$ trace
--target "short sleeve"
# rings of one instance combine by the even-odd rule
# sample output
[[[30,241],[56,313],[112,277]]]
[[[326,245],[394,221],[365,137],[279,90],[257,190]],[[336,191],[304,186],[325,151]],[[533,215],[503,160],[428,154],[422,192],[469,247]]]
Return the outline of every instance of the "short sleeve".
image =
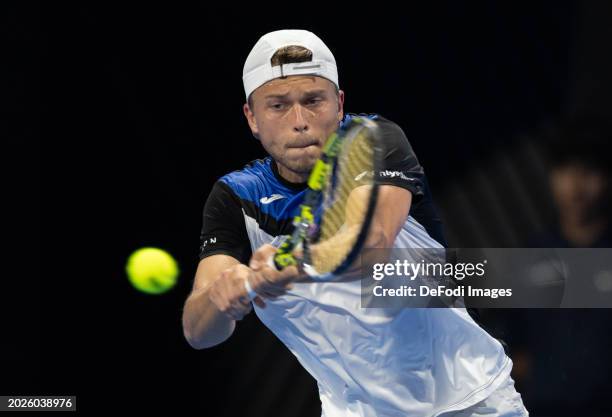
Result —
[[[397,186],[408,190],[412,193],[414,202],[418,202],[424,195],[424,171],[417,158],[406,136],[401,128],[396,124],[379,116],[376,120],[381,130],[384,157],[383,161],[382,168],[378,173],[376,180],[378,184],[385,184]]]
[[[199,255],[200,259],[217,254],[225,254],[233,257],[242,263],[247,263],[251,256],[250,242],[246,230],[244,217],[239,199],[227,184],[222,181],[217,181],[207,199],[203,212],[203,222],[200,237],[200,246]]]

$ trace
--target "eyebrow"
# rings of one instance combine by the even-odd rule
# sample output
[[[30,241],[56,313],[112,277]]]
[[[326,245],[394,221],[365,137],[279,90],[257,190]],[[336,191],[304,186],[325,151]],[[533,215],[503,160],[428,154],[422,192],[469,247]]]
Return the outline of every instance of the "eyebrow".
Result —
[[[324,89],[319,89],[315,90],[309,91],[304,94],[306,96],[310,96],[326,94],[326,90]],[[264,99],[275,99],[273,98],[281,99],[285,98],[290,94],[288,93],[284,94],[270,94],[265,96]]]

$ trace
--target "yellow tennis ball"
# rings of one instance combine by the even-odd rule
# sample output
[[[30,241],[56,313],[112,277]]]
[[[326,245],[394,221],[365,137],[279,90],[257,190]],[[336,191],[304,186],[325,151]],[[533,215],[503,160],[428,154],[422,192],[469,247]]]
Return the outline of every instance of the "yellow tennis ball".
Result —
[[[147,247],[136,250],[132,253],[128,259],[126,266],[126,272],[129,280],[134,287],[143,292],[151,294],[158,294],[166,292],[175,285],[179,274],[179,270],[178,265],[174,258],[167,252],[161,249],[152,247]]]

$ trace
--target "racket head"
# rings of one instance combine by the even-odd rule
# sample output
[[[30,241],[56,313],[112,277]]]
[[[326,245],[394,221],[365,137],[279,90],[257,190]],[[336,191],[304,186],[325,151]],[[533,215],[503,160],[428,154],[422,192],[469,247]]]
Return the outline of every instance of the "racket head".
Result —
[[[377,174],[382,168],[383,154],[380,129],[375,121],[362,117],[355,117],[329,137],[320,160],[327,168],[323,170],[313,169],[303,204],[302,211],[307,213],[309,220],[302,223],[302,227],[306,225],[301,238],[303,253],[300,262],[305,272],[313,278],[320,280],[328,280],[348,269],[358,257],[368,234],[376,206],[379,187],[376,180]]]

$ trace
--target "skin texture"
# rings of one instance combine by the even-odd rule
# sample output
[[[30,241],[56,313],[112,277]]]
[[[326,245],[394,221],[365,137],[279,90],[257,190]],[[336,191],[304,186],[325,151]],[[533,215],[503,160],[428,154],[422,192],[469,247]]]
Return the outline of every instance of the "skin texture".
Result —
[[[343,117],[344,91],[336,91],[334,84],[324,78],[313,76],[291,76],[286,78],[272,80],[255,90],[251,97],[252,109],[247,102],[243,107],[243,111],[254,136],[258,138],[267,152],[272,156],[277,163],[280,175],[292,182],[305,182],[328,136],[335,131]]]

